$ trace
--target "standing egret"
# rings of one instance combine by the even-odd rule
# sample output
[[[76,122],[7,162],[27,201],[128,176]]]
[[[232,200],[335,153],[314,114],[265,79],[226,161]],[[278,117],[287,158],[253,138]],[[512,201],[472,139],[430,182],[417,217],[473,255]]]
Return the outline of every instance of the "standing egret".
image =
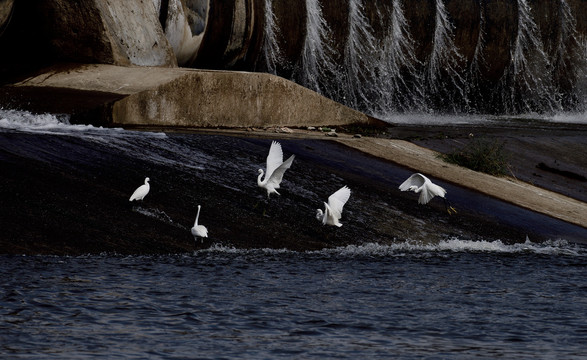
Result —
[[[139,200],[143,200],[145,196],[149,193],[150,188],[149,181],[150,181],[149,177],[146,177],[145,180],[144,184],[138,187],[134,192],[129,199],[129,201]]]
[[[258,186],[266,189],[268,198],[272,192],[273,193],[279,194],[276,189],[280,189],[280,184],[283,178],[285,171],[290,168],[295,157],[295,155],[290,156],[284,163],[283,158],[283,151],[280,143],[273,141],[270,148],[266,163],[266,173],[261,169],[258,170],[259,174],[257,181]],[[261,179],[265,173],[264,181]]]
[[[339,221],[342,215],[343,207],[349,199],[351,194],[351,190],[346,186],[344,186],[331,195],[328,199],[328,203],[324,202],[325,208],[324,213],[321,209],[317,209],[316,216],[317,219],[322,222],[323,225],[331,225],[341,227],[342,225]]]
[[[420,194],[418,201],[419,204],[427,204],[434,196],[438,196],[444,199],[446,209],[449,214],[456,213],[456,209],[453,208],[445,197],[446,193],[446,190],[440,186],[433,183],[425,176],[419,173],[414,173],[398,187],[402,191],[412,191]]]
[[[201,206],[199,204],[197,214],[194,225],[191,229],[191,233],[196,241],[198,237],[202,238],[201,241],[203,244],[203,239],[204,237],[208,237],[208,231],[206,227],[202,225],[198,225],[198,220],[200,213]]]

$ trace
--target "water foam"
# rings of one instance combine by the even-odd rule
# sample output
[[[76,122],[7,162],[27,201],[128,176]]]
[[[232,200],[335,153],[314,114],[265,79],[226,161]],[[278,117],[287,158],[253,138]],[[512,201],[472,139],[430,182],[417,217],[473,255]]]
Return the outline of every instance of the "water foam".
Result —
[[[163,211],[155,208],[146,208],[139,206],[134,206],[132,210],[133,211],[146,216],[162,222],[187,231],[188,227],[184,226],[173,221],[170,216]]]
[[[128,131],[121,128],[106,128],[83,124],[70,124],[70,115],[64,114],[52,114],[48,113],[38,114],[34,114],[28,111],[0,108],[0,130],[16,131],[21,132],[41,134],[58,135],[71,135],[80,134],[84,135],[91,134],[101,135],[105,134],[110,135],[115,135],[122,134],[127,135],[137,132]],[[161,137],[165,137],[165,133],[144,132],[140,132],[140,136],[150,135]]]
[[[359,245],[351,245],[314,251],[306,251],[305,254],[332,257],[392,257],[422,254],[426,255],[460,253],[483,253],[506,254],[534,254],[558,256],[568,256],[587,257],[587,247],[570,243],[565,240],[556,240],[539,243],[534,243],[527,239],[524,243],[506,244],[499,240],[491,241],[476,241],[452,238],[435,243],[428,243],[412,241],[400,242],[392,244],[367,243]],[[210,248],[197,251],[196,253],[220,253],[238,255],[274,255],[299,253],[293,250],[264,248],[260,249],[240,249],[233,246],[227,246],[219,244],[214,244]]]

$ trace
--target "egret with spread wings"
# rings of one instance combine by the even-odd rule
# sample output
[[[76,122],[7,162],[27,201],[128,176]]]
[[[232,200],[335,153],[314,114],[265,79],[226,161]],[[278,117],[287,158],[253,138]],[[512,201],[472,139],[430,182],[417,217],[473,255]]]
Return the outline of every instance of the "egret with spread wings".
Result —
[[[351,194],[351,190],[347,186],[343,186],[343,187],[331,195],[328,199],[328,203],[324,202],[325,210],[317,209],[316,216],[317,219],[322,222],[323,225],[331,225],[341,227],[342,225],[339,221],[342,215],[343,208],[346,203],[349,199]]]
[[[257,181],[259,187],[266,189],[268,198],[273,193],[280,195],[277,191],[280,187],[285,171],[290,168],[295,157],[295,155],[290,156],[284,163],[283,158],[283,153],[281,145],[279,142],[273,141],[270,148],[266,163],[266,173],[261,169],[258,170],[259,174]],[[261,180],[264,174],[265,178]]]
[[[433,197],[438,196],[444,199],[446,209],[449,214],[456,213],[456,209],[454,209],[446,198],[446,190],[440,186],[434,183],[424,175],[419,173],[414,173],[398,187],[402,191],[412,191],[420,194],[418,201],[419,204],[427,204]]]

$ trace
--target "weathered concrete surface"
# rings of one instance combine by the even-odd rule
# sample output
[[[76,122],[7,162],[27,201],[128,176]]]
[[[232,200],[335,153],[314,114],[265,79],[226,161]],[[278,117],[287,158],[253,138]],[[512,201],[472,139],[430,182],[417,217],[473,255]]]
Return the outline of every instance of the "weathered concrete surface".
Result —
[[[0,105],[11,93],[36,92],[35,99],[23,97],[22,102],[44,101],[44,96],[56,91],[65,89],[73,91],[68,96],[75,98],[75,91],[103,94],[93,104],[86,104],[86,110],[97,107],[104,118],[103,122],[116,126],[133,125],[154,126],[226,127],[302,126],[339,125],[358,123],[376,123],[376,120],[324,97],[295,83],[276,76],[262,73],[207,71],[179,68],[125,67],[108,65],[82,65],[63,68],[53,68],[41,74],[4,88],[5,94],[0,94]],[[117,99],[107,104],[102,103],[106,93]]]

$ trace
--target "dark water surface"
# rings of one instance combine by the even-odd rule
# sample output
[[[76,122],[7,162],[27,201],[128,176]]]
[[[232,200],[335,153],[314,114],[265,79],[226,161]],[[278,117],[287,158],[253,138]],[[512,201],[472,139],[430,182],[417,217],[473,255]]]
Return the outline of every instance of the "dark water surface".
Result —
[[[500,242],[481,242],[450,240],[435,245],[399,244],[388,246],[370,244],[311,252],[268,250],[241,250],[219,246],[185,255],[138,256],[92,255],[76,257],[38,256],[0,256],[1,285],[0,308],[0,354],[7,358],[224,358],[229,359],[272,358],[478,358],[585,358],[587,338],[587,260],[587,247],[578,244],[558,243],[504,245]]]

